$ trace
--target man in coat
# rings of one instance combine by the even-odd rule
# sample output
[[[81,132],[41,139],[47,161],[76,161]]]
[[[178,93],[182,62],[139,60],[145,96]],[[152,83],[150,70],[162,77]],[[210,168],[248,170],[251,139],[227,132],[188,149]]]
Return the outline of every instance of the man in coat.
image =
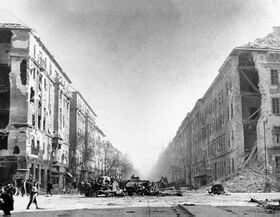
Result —
[[[12,184],[10,184],[5,188],[2,186],[1,185],[0,192],[0,206],[4,213],[4,216],[11,216],[11,215],[10,211],[14,210],[14,206],[13,193],[14,189]]]

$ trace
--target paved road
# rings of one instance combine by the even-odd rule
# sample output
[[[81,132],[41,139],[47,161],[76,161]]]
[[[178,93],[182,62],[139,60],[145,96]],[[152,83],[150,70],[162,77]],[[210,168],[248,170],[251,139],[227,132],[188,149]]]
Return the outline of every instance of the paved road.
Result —
[[[15,217],[75,217],[73,216],[82,217],[112,217],[110,216],[117,217],[192,217],[193,215],[188,212],[180,206],[166,207],[151,207],[137,207],[123,208],[101,209],[90,209],[70,210],[58,211],[60,210],[52,211],[47,211],[42,210],[38,212],[34,211],[23,212],[13,213],[12,216]]]
[[[238,216],[244,216],[248,217],[255,216],[280,216],[280,212],[270,215],[272,214],[265,213],[265,210],[261,208],[257,208],[255,203],[250,203],[249,200],[252,197],[262,200],[269,199],[280,199],[280,193],[269,193],[265,194],[261,193],[234,194],[228,195],[211,196],[206,194],[187,193],[180,197],[133,197],[111,198],[85,198],[84,196],[76,194],[70,195],[54,195],[51,197],[47,197],[43,195],[39,195],[38,200],[39,206],[43,208],[37,211],[34,205],[30,206],[30,210],[26,210],[29,197],[25,197],[15,196],[15,209],[12,213],[12,216],[21,217],[48,217],[70,217],[75,216],[79,217],[88,216],[111,216],[115,217],[124,216],[140,216],[138,217],[155,216],[161,217],[170,216],[191,216],[187,214],[189,212],[197,216],[210,216],[208,217],[217,216],[225,217]],[[184,211],[181,209],[182,207],[188,211]]]

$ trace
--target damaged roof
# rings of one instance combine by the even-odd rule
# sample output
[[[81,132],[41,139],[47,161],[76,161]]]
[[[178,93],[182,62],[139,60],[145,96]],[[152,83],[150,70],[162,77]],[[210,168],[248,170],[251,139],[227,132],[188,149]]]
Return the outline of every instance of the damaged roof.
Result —
[[[26,29],[30,29],[26,24],[13,15],[8,11],[3,9],[0,9],[0,28],[13,28]]]
[[[277,27],[273,27],[273,32],[262,38],[259,38],[253,41],[239,47],[237,48],[246,48],[263,49],[275,49],[279,50],[280,48],[280,26],[275,26]]]

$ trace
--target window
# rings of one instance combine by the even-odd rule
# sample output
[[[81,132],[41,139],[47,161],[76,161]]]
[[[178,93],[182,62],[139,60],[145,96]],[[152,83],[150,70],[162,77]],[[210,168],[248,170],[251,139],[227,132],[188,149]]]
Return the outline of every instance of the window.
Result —
[[[273,127],[273,139],[274,143],[276,143],[280,144],[280,127]]]
[[[278,70],[272,69],[271,70],[271,84],[274,85],[278,85]]]
[[[280,110],[279,101],[280,98],[272,98],[272,110],[273,114],[280,114]]]
[[[27,63],[25,59],[21,61],[20,68],[20,76],[22,85],[26,85],[27,79]]]
[[[280,156],[275,156],[275,174],[279,174],[280,172]]]

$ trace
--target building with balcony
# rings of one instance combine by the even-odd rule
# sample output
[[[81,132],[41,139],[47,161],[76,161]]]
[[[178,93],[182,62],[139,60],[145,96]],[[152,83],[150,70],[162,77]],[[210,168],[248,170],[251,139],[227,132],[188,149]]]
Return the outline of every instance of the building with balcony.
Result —
[[[169,170],[176,175],[170,177],[172,182],[183,178],[186,184],[194,186],[201,186],[231,174],[237,170],[246,167],[251,167],[261,172],[267,172],[279,178],[280,146],[280,83],[279,79],[280,63],[280,27],[274,27],[273,32],[263,38],[258,39],[245,45],[234,48],[220,68],[217,76],[202,98],[197,101],[193,109],[186,116],[173,139],[167,148],[160,156],[157,166],[159,171]]]

